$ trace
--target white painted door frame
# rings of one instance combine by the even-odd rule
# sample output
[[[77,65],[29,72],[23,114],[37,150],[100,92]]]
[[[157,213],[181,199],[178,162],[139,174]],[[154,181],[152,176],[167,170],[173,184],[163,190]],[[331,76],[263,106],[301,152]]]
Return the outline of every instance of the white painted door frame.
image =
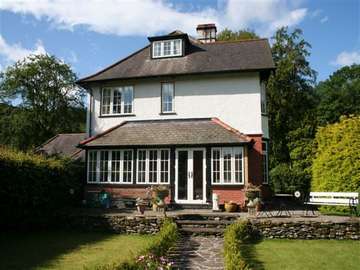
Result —
[[[177,148],[176,150],[175,161],[175,201],[176,203],[187,204],[205,204],[206,202],[206,148]],[[194,183],[193,174],[194,176],[193,169],[193,155],[194,151],[202,151],[203,153],[203,199],[201,200],[196,200],[192,199],[193,197],[193,181]],[[186,172],[188,184],[187,187],[187,200],[179,200],[178,197],[178,163],[179,151],[187,151],[188,155],[187,164],[187,174]]]

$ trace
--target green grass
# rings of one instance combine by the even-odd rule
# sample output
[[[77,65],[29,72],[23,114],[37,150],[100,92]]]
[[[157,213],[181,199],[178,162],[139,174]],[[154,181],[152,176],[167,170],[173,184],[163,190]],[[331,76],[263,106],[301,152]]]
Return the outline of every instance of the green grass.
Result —
[[[324,240],[265,240],[251,245],[246,245],[242,246],[244,253],[247,257],[249,262],[255,269],[278,270],[302,270],[306,269],[327,270],[360,270],[360,241]]]
[[[53,269],[67,269],[93,269],[100,265],[118,263],[129,259],[147,247],[154,238],[153,236],[133,235],[121,235],[102,233],[92,233],[74,232],[54,231],[52,232],[20,233],[6,233],[0,234],[0,269],[34,269],[38,270]]]

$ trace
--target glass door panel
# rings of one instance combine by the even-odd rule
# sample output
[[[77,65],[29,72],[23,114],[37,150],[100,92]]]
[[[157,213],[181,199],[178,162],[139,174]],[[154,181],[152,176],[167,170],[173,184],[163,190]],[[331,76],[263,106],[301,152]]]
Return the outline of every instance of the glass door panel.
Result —
[[[188,198],[188,151],[186,150],[184,151],[178,151],[178,169],[177,174],[178,179],[177,183],[178,185],[178,189],[177,187],[178,192],[177,196],[178,200],[187,200]]]
[[[203,154],[204,154],[203,150],[197,150],[193,151],[193,171],[191,174],[193,182],[193,200],[203,200]]]

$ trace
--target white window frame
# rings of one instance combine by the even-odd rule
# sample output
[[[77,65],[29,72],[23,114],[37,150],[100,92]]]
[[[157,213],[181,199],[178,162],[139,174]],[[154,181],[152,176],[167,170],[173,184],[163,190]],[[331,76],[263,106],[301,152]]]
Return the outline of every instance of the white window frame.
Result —
[[[154,41],[152,45],[152,58],[158,58],[171,57],[182,56],[183,46],[183,44],[182,39],[172,39],[168,40]],[[164,46],[165,42],[170,42],[170,54],[166,55],[165,54]],[[176,41],[180,41],[179,53],[175,53],[175,42],[178,42]],[[160,44],[160,55],[156,55],[155,52],[155,48],[157,44]]]
[[[139,160],[137,157],[136,162],[136,183],[139,184],[144,184],[148,185],[148,184],[152,185],[165,184],[169,184],[170,182],[170,172],[171,172],[170,168],[171,166],[170,161],[170,157],[171,153],[169,148],[159,148],[153,149],[154,148],[150,149],[137,149],[137,156],[138,158],[139,151],[146,151],[145,172],[145,181],[143,182],[139,182],[139,176],[138,172],[139,166]],[[150,154],[148,153],[151,151],[157,151],[157,177],[156,182],[149,182],[149,172],[150,174],[149,165],[149,158]],[[162,182],[160,181],[161,177],[161,151],[168,151],[168,178],[166,182]]]
[[[133,115],[134,113],[134,86],[132,85],[126,85],[128,86],[110,87],[105,87],[101,88],[101,94],[100,111],[100,115],[102,116],[121,115]],[[131,112],[126,113],[124,112],[125,106],[125,97],[124,95],[125,91],[129,88],[133,89],[132,90],[132,98],[131,105],[132,109]],[[120,103],[121,108],[120,113],[116,112],[114,112],[113,108],[114,102],[113,104],[114,95],[114,91],[118,89],[121,93],[121,105]],[[104,91],[106,90],[110,90],[110,108],[109,113],[103,113],[103,101]]]
[[[261,113],[265,115],[267,114],[267,106],[266,89],[266,85],[264,81],[263,80],[260,84],[260,91],[261,89],[260,94],[261,95],[260,97],[261,105],[260,103],[261,109]]]
[[[161,85],[161,113],[165,114],[170,113],[174,113],[175,111],[175,83],[173,82],[162,82]],[[164,94],[163,87],[165,85],[172,85],[172,97],[171,104],[172,110],[168,111],[164,110],[164,103],[163,92]]]
[[[268,184],[269,182],[269,155],[268,157],[269,149],[269,145],[268,141],[263,141],[262,143],[266,145],[266,149],[264,150],[263,144],[262,147],[262,160],[263,178],[263,184]]]
[[[116,184],[114,185],[121,184],[133,184],[134,174],[134,151],[131,149],[122,149],[110,150],[101,149],[97,150],[88,150],[87,157],[87,183],[90,184]],[[111,181],[112,169],[112,152],[114,151],[120,151],[120,169],[119,173],[120,175],[119,182],[113,182]],[[124,155],[124,151],[131,151],[132,155],[131,164],[131,182],[124,182],[123,175],[123,166],[124,158],[123,160]],[[107,151],[108,153],[108,170],[107,181],[100,182],[100,152],[103,151]],[[89,167],[90,165],[90,153],[92,152],[97,152],[96,171],[96,177],[95,181],[89,181],[90,175]]]
[[[214,185],[244,185],[244,174],[245,176],[244,169],[244,147],[240,146],[236,146],[234,147],[216,147],[211,149],[211,184]],[[224,150],[231,150],[231,181],[229,182],[224,182]],[[242,157],[241,163],[242,169],[242,175],[241,182],[236,182],[235,179],[235,149],[238,149],[236,148],[241,149]],[[220,151],[220,182],[214,182],[214,178],[213,174],[214,170],[213,165],[214,167],[213,160],[213,152],[217,150],[217,151]]]

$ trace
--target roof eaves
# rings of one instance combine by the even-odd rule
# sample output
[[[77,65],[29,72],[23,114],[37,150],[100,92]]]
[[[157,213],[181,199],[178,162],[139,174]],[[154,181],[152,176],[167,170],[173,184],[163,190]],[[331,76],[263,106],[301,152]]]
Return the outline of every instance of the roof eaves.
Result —
[[[252,138],[242,133],[236,129],[227,124],[219,119],[220,118],[215,117],[211,119],[212,121],[213,122],[219,125],[229,131],[235,134],[240,137],[240,138],[246,140],[244,141],[251,142],[252,140]]]

